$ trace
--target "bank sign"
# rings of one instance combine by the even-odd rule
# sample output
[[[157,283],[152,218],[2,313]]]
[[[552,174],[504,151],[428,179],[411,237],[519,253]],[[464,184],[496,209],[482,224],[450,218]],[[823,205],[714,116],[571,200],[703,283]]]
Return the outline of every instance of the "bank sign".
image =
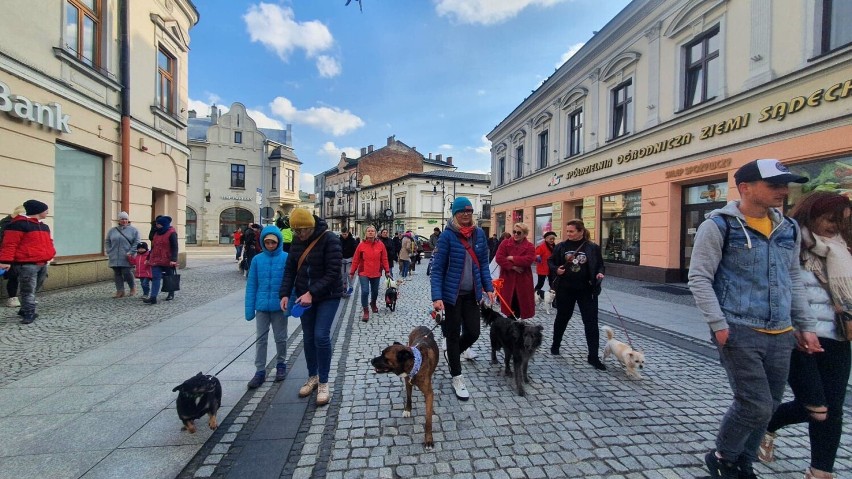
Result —
[[[47,104],[42,104],[31,100],[21,95],[12,94],[10,88],[4,83],[0,81],[0,111],[4,112],[13,117],[42,125],[47,128],[56,130],[60,132],[71,133],[69,125],[70,116],[62,113],[61,105],[55,102]]]

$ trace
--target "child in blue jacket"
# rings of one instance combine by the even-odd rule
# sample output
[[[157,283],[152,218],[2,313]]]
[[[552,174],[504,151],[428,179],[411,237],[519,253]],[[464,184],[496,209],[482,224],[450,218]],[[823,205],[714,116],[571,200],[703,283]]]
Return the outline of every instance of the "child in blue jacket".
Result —
[[[256,318],[256,332],[257,336],[255,365],[257,371],[247,385],[248,389],[255,389],[263,383],[266,377],[267,339],[270,327],[272,328],[277,352],[275,381],[283,381],[286,375],[286,366],[285,361],[287,341],[287,326],[288,312],[281,310],[279,294],[288,255],[282,248],[282,238],[280,230],[275,225],[269,225],[263,229],[260,236],[263,247],[262,253],[253,256],[247,276],[245,300],[245,319],[250,321]]]

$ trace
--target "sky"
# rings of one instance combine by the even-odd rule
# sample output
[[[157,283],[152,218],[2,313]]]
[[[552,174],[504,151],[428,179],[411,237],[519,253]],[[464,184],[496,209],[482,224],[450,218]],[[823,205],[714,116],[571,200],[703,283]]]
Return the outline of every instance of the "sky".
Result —
[[[629,0],[360,0],[300,0],[194,0],[201,19],[190,31],[189,79],[189,106],[201,117],[207,116],[213,103],[226,109],[234,102],[243,103],[261,128],[281,128],[291,123],[294,150],[302,163],[301,190],[313,193],[313,176],[336,165],[342,152],[357,159],[363,146],[383,147],[391,135],[428,157],[429,153],[452,157],[458,171],[490,173],[490,142],[484,137],[590,38],[628,4]]]

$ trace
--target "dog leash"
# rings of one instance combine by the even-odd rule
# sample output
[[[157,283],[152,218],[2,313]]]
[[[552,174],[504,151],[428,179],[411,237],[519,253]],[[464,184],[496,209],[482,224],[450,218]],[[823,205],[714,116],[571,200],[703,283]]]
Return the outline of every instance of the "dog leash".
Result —
[[[269,331],[268,329],[267,331],[258,337],[240,353],[236,356],[218,371],[214,376],[217,376],[235,361],[241,356],[250,348],[256,344],[260,339],[268,335]]]
[[[504,284],[504,281],[501,277],[496,279],[492,279],[492,286],[493,284],[495,294],[506,309],[515,320],[520,320],[515,314],[511,307],[506,301],[503,297],[500,292]]]
[[[625,323],[622,317],[619,313],[614,303],[606,291],[606,290],[602,289],[603,292],[612,306],[615,313],[621,324],[621,326],[625,333],[628,345],[630,345],[633,349],[633,344]]]

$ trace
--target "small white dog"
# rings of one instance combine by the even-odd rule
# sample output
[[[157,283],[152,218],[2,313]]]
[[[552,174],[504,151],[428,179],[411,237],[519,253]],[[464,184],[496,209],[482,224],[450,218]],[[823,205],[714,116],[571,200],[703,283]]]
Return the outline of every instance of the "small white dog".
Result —
[[[544,294],[539,296],[538,292],[535,292],[535,300],[537,305],[537,309],[543,306],[547,314],[552,314],[552,305],[555,300],[555,296],[556,292],[552,289],[542,293]]]
[[[630,345],[614,339],[614,332],[612,328],[605,326],[602,329],[606,332],[607,340],[604,351],[603,358],[606,359],[610,354],[614,355],[625,368],[628,376],[634,379],[643,379],[639,371],[644,368],[645,357],[644,353],[633,349]]]

